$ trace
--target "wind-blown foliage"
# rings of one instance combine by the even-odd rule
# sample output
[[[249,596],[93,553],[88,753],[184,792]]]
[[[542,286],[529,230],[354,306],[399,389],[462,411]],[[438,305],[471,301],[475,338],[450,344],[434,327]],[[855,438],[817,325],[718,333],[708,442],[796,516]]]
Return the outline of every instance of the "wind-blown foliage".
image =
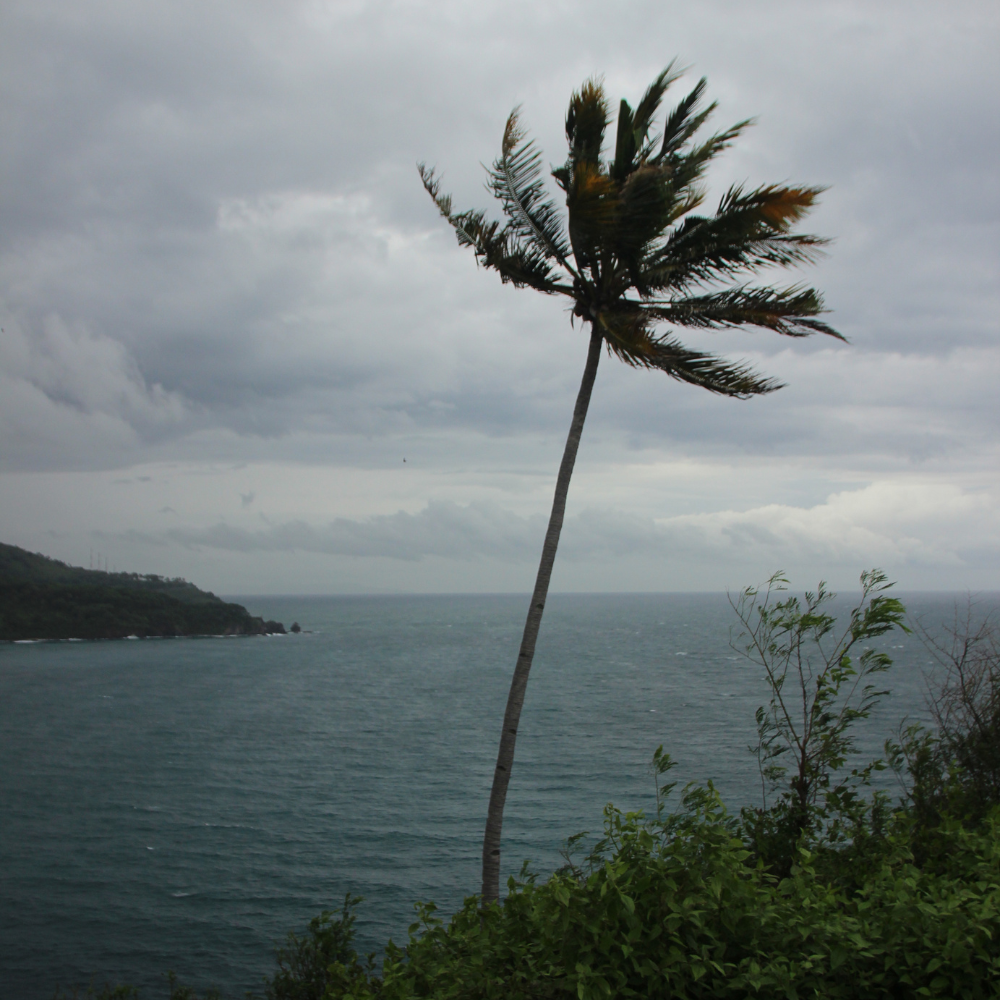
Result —
[[[842,628],[826,608],[834,596],[821,581],[815,592],[806,592],[803,603],[796,596],[775,600],[789,582],[780,572],[773,575],[764,587],[746,587],[732,604],[743,629],[731,645],[763,669],[771,692],[770,703],[757,709],[758,744],[750,750],[757,757],[762,783],[762,808],[743,810],[743,819],[759,856],[776,871],[786,875],[792,866],[801,837],[808,832],[816,844],[843,841],[866,815],[877,817],[885,808],[884,796],[875,795],[870,804],[863,795],[873,772],[886,766],[879,760],[835,778],[856,749],[851,727],[856,721],[868,718],[879,699],[887,693],[872,682],[892,666],[889,655],[866,644],[897,627],[908,632],[903,604],[886,593],[892,586],[882,570],[861,573],[861,599]],[[767,808],[767,792],[779,791],[779,800]]]
[[[748,190],[736,185],[725,193],[713,215],[694,214],[705,198],[701,183],[709,163],[751,124],[745,120],[698,143],[694,138],[716,106],[702,106],[706,82],[703,78],[667,117],[662,134],[653,133],[653,121],[666,91],[678,76],[671,65],[655,80],[634,110],[625,100],[620,103],[613,159],[601,159],[611,114],[601,84],[591,79],[572,97],[566,119],[569,159],[551,173],[565,194],[566,219],[544,188],[541,153],[522,129],[518,108],[508,118],[500,154],[490,170],[490,185],[507,221],[502,225],[479,210],[456,212],[433,171],[420,164],[422,181],[463,245],[472,248],[480,265],[496,271],[504,282],[572,298],[574,315],[595,325],[610,351],[630,366],[661,369],[671,376],[725,395],[743,397],[772,391],[780,385],[743,365],[684,347],[668,332],[657,332],[663,324],[712,329],[754,324],[794,338],[818,333],[841,336],[815,317],[823,311],[822,297],[815,289],[755,287],[739,280],[763,267],[796,265],[812,261],[826,240],[790,231],[814,203],[822,188],[768,185]]]
[[[511,883],[504,904],[482,911],[474,896],[446,923],[431,904],[420,904],[405,947],[388,944],[380,975],[374,975],[355,954],[328,967],[326,997],[332,1000],[603,1000],[610,998],[686,998],[696,1000],[824,997],[846,1000],[903,1000],[995,997],[1000,967],[1000,810],[973,830],[953,823],[940,830],[942,864],[916,866],[909,848],[907,816],[896,816],[876,855],[866,860],[860,890],[831,882],[817,870],[815,853],[802,844],[790,875],[780,879],[754,860],[713,787],[686,789],[681,810],[652,819],[606,807],[604,837],[583,865],[569,865],[542,882],[529,875]]]

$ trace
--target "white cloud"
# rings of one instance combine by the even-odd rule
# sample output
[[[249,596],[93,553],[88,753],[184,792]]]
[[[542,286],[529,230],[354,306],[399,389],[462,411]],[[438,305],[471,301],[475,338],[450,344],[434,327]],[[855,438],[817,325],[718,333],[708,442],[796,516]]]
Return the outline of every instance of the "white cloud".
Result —
[[[744,511],[723,511],[661,519],[656,523],[666,537],[688,538],[697,532],[699,545],[720,554],[755,549],[757,560],[822,566],[855,563],[859,565],[925,566],[932,568],[955,568],[971,563],[985,565],[1000,552],[1000,499],[995,492],[974,492],[946,482],[880,481],[859,490],[842,491],[830,496],[824,503],[806,508],[774,503]]]
[[[735,572],[750,577],[783,568],[853,579],[862,567],[882,566],[911,585],[932,585],[934,579],[958,580],[964,572],[980,580],[1000,555],[1000,493],[996,490],[970,490],[944,482],[887,479],[857,489],[843,490],[814,505],[766,504],[755,507],[652,518],[606,508],[585,507],[566,519],[559,557],[563,589],[600,590],[604,567],[628,564],[632,569],[633,589],[663,589],[666,578],[656,567],[682,568],[681,580],[696,578],[709,589],[725,588]],[[288,520],[259,515],[253,522],[225,520],[204,524],[171,525],[159,531],[102,532],[102,537],[125,545],[168,546],[233,553],[300,553],[413,563],[428,559],[467,563],[519,565],[530,570],[537,558],[546,524],[543,513],[520,515],[491,500],[461,504],[438,499],[415,511],[322,521]]]
[[[29,334],[8,312],[0,330],[0,433],[6,441],[7,461],[31,465],[36,455],[54,450],[69,467],[76,464],[73,454],[78,448],[88,453],[87,463],[96,453],[106,462],[110,453],[118,451],[118,461],[135,457],[144,440],[183,425],[187,414],[183,399],[158,384],[148,384],[121,343],[105,335],[92,333],[83,323],[67,324],[57,313],[45,316],[38,331]]]
[[[381,557],[412,562],[430,556],[465,561],[485,556],[520,562],[531,557],[545,529],[545,521],[541,517],[524,518],[491,504],[475,503],[463,506],[447,501],[433,501],[415,515],[402,511],[390,515],[379,515],[361,520],[341,518],[315,527],[299,520],[250,529],[219,523],[203,528],[171,528],[161,536],[163,541],[182,545],[245,552],[264,551],[309,552],[360,557]]]
[[[5,376],[32,383],[54,402],[76,409],[85,414],[103,413],[119,415],[138,424],[180,423],[184,416],[183,402],[177,395],[168,393],[158,384],[148,385],[121,343],[107,336],[92,333],[82,322],[69,326],[55,313],[44,318],[39,336],[29,338],[17,327],[10,331],[5,326],[1,362]]]

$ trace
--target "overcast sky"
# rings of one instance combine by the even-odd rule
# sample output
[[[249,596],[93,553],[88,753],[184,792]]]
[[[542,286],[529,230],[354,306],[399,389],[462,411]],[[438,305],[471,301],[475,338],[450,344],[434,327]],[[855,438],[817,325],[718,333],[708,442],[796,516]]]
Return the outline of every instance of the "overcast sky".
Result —
[[[783,568],[803,587],[824,578],[845,589],[873,565],[908,589],[1000,589],[1000,294],[1000,6],[984,2],[630,2],[248,2],[6,0],[0,13],[0,327],[0,540],[85,566],[98,557],[119,569],[180,575],[225,594],[529,590],[586,349],[586,333],[571,327],[563,302],[504,286],[458,245],[419,183],[416,162],[435,164],[461,207],[491,207],[482,165],[496,157],[506,116],[516,104],[550,164],[565,159],[564,114],[570,92],[592,74],[603,75],[610,98],[635,100],[672,57],[691,69],[667,100],[707,75],[718,128],[752,115],[758,124],[719,160],[709,179],[709,204],[731,183],[801,182],[830,188],[803,228],[834,239],[820,264],[785,277],[819,286],[846,343],[782,340],[764,330],[688,338],[777,375],[788,387],[752,401],[729,400],[603,359],[581,448],[553,584],[555,590],[721,590],[756,582]]]

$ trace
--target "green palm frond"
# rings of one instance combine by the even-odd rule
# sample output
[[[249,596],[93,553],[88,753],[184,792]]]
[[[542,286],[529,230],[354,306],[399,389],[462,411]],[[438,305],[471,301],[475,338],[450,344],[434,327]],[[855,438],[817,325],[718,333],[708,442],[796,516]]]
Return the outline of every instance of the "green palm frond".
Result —
[[[725,130],[712,136],[702,144],[692,147],[686,154],[672,153],[666,161],[672,171],[672,179],[676,190],[681,190],[697,182],[703,175],[710,161],[721,152],[728,148],[753,122],[749,119],[740,122]],[[705,111],[706,116],[712,109]]]
[[[620,203],[618,187],[600,166],[581,161],[573,167],[572,177],[567,189],[567,205],[569,213],[569,233],[574,255],[580,270],[590,270],[592,281],[598,281],[618,216]]]
[[[635,110],[633,121],[633,128],[636,135],[637,148],[641,150],[646,147],[654,117],[668,88],[681,76],[681,71],[674,71],[675,59],[667,66],[648,88]]]
[[[497,271],[504,283],[511,283],[518,287],[531,287],[549,294],[568,291],[569,287],[555,280],[558,276],[545,256],[532,245],[525,245],[514,238],[508,228],[497,231],[498,223],[492,222],[481,231],[480,245],[477,249],[477,259],[483,266]]]
[[[514,227],[509,225],[501,229],[498,222],[488,220],[482,211],[453,212],[451,195],[441,195],[439,178],[422,163],[418,168],[425,187],[441,213],[453,227],[460,245],[472,247],[480,265],[497,271],[504,283],[510,282],[517,287],[527,286],[550,294],[560,292],[567,294],[571,291],[570,287],[556,280],[560,275],[553,268],[547,255],[534,243],[520,241]]]
[[[750,365],[721,358],[710,354],[690,350],[670,335],[666,335],[656,338],[654,366],[677,380],[698,386],[716,394],[743,399],[771,393],[783,387],[783,383],[775,379],[760,375]]]
[[[631,107],[624,99],[620,102],[615,151],[615,158],[610,171],[612,178],[619,183],[625,179],[634,168],[637,151],[639,147],[638,139],[634,125],[634,117]]]
[[[611,177],[618,182],[624,181],[631,172],[645,164],[650,158],[654,146],[649,139],[649,133],[653,118],[667,89],[677,79],[672,62],[649,87],[634,112],[626,100],[621,100],[617,128],[615,158],[610,170]]]
[[[663,231],[669,224],[671,215],[676,206],[676,198],[669,180],[661,168],[647,165],[633,171],[622,187],[612,240],[614,251],[632,285],[642,294],[646,294],[647,288],[644,281],[642,265],[651,249],[658,245]]]
[[[660,370],[678,380],[699,386],[717,394],[740,398],[769,393],[781,387],[781,383],[758,374],[750,366],[687,348],[671,335],[654,335],[647,311],[640,308],[620,308],[600,312],[596,320],[605,338],[609,351],[631,367]]]
[[[665,125],[659,157],[664,158],[675,154],[700,128],[717,106],[714,102],[698,114],[694,114],[695,110],[703,97],[707,84],[707,79],[703,77],[686,97],[682,99],[671,113]]]
[[[508,118],[502,145],[502,154],[495,162],[490,174],[492,191],[501,204],[505,215],[510,219],[512,232],[530,244],[545,258],[556,261],[576,277],[576,273],[567,260],[571,251],[565,235],[562,219],[553,201],[545,199],[545,189],[542,179],[541,156],[533,142],[525,142],[525,134],[519,125],[518,110],[514,110]]]
[[[658,320],[695,328],[717,329],[751,325],[770,329],[785,336],[802,337],[820,332],[844,341],[843,336],[824,323],[812,318],[824,312],[822,296],[814,289],[795,286],[783,290],[742,286],[704,295],[675,299],[667,305],[644,304],[645,312]]]

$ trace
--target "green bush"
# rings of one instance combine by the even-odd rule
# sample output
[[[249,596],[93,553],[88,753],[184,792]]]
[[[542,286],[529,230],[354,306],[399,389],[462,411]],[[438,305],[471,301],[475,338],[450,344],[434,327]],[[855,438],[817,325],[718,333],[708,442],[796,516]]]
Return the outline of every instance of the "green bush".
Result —
[[[845,845],[854,853],[870,851],[872,837],[880,836],[888,813],[886,796],[869,794],[872,773],[885,767],[881,760],[847,770],[846,763],[857,751],[851,728],[856,721],[868,718],[879,699],[887,693],[871,682],[893,665],[888,655],[867,644],[897,627],[907,631],[904,606],[885,592],[893,586],[880,570],[861,573],[862,598],[842,625],[825,609],[835,596],[822,583],[801,602],[794,595],[777,601],[788,581],[778,572],[762,588],[748,586],[732,604],[743,629],[732,645],[763,670],[770,692],[769,703],[757,709],[758,744],[750,748],[759,763],[764,802],[761,807],[742,809],[743,826],[756,855],[775,875],[789,875],[801,843],[824,850],[825,859],[840,867]]]
[[[963,612],[957,606],[952,624],[943,626],[942,635],[933,635],[919,624],[916,630],[940,667],[939,683],[929,699],[929,709],[935,725],[931,731],[919,725],[905,726],[898,740],[887,743],[892,763],[899,771],[906,770],[911,778],[907,801],[924,829],[932,831],[945,815],[976,823],[1000,803],[1000,629],[992,616],[978,616],[970,600]]]
[[[275,955],[279,970],[266,982],[265,997],[269,1000],[322,1000],[329,990],[333,995],[344,995],[353,984],[363,981],[371,975],[374,965],[374,955],[369,956],[367,964],[362,966],[352,946],[354,921],[353,908],[362,900],[347,893],[340,917],[335,917],[332,911],[324,911],[312,920],[304,937],[289,933],[285,946],[277,949]]]
[[[839,887],[819,876],[809,850],[802,848],[790,875],[781,880],[749,861],[751,854],[713,788],[688,788],[681,812],[652,821],[607,807],[604,838],[583,869],[569,866],[542,883],[530,878],[510,882],[504,903],[481,910],[475,896],[445,925],[430,904],[421,905],[405,948],[388,947],[381,977],[365,971],[351,954],[331,967],[326,997],[389,1000],[416,998],[529,998],[684,997],[979,998],[999,995],[1000,961],[1000,810],[974,831],[953,822],[941,832],[950,845],[948,870],[924,871],[912,864],[907,813],[894,818],[877,863],[867,858],[867,878],[861,891]]]
[[[882,692],[871,681],[892,662],[869,643],[903,623],[905,608],[884,592],[891,586],[878,570],[862,574],[862,600],[841,627],[824,608],[833,595],[821,587],[799,599],[775,600],[787,581],[775,574],[766,588],[747,588],[734,605],[742,625],[740,648],[765,670],[771,700],[757,712],[759,739],[755,751],[771,803],[730,816],[712,785],[686,788],[679,812],[668,814],[663,803],[672,786],[659,783],[673,765],[661,747],[653,757],[659,790],[656,819],[606,807],[604,837],[582,867],[571,862],[542,882],[528,875],[510,882],[506,900],[483,908],[475,896],[446,924],[436,916],[434,904],[420,904],[405,947],[388,945],[380,977],[348,951],[326,969],[326,997],[363,1000],[538,998],[685,997],[976,998],[1000,995],[1000,807],[980,809],[975,822],[947,811],[917,808],[931,762],[947,759],[951,781],[969,780],[956,747],[969,747],[958,730],[911,734],[919,742],[890,748],[896,766],[909,758],[913,795],[896,807],[869,786],[882,761],[849,768],[855,748],[850,726],[868,716]],[[349,945],[350,905],[340,919]],[[786,680],[796,694],[785,698]]]

